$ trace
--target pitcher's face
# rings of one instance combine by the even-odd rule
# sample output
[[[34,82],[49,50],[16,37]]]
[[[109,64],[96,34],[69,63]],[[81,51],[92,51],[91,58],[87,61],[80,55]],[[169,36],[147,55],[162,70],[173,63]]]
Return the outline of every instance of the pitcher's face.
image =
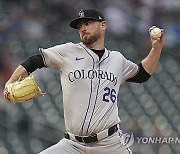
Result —
[[[101,27],[101,22],[90,20],[84,20],[82,21],[78,24],[78,28],[81,41],[86,45],[91,45],[97,41],[101,36],[102,38]]]

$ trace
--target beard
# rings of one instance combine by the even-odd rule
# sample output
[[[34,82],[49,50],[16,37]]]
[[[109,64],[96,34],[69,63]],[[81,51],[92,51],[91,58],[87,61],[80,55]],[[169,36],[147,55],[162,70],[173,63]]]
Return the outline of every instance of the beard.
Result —
[[[101,32],[97,31],[93,34],[91,34],[86,32],[81,36],[81,40],[83,43],[84,44],[88,46],[91,45],[97,41],[100,37],[100,33]]]

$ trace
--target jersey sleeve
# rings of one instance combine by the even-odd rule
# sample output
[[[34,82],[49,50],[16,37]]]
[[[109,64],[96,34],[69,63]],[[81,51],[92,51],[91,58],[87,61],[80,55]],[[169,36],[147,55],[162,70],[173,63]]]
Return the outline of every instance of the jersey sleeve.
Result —
[[[61,44],[63,45],[59,45],[45,49],[39,48],[41,49],[39,49],[42,55],[44,63],[46,67],[53,67],[61,69],[63,65],[64,53],[66,49],[67,51],[66,46],[66,44]]]
[[[123,55],[122,70],[122,79],[121,84],[122,84],[128,80],[130,78],[131,78],[137,74],[139,70],[139,66],[131,61],[126,59]]]

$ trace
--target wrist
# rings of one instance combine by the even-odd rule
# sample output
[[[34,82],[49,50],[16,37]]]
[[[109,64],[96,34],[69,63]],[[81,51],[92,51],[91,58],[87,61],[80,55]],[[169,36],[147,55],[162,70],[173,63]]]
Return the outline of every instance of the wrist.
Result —
[[[5,85],[5,88],[10,84],[13,82],[10,80],[8,80]]]
[[[151,51],[151,52],[160,53],[161,53],[162,50],[159,48],[152,46]]]

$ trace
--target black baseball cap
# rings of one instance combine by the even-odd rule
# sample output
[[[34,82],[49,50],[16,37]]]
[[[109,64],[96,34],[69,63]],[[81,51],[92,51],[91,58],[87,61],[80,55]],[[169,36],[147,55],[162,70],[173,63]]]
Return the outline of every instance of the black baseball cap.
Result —
[[[103,14],[100,12],[94,9],[85,9],[78,12],[78,17],[74,19],[71,21],[70,22],[70,26],[75,29],[78,29],[77,25],[78,25],[80,21],[86,19],[93,20],[101,22],[105,20]]]

